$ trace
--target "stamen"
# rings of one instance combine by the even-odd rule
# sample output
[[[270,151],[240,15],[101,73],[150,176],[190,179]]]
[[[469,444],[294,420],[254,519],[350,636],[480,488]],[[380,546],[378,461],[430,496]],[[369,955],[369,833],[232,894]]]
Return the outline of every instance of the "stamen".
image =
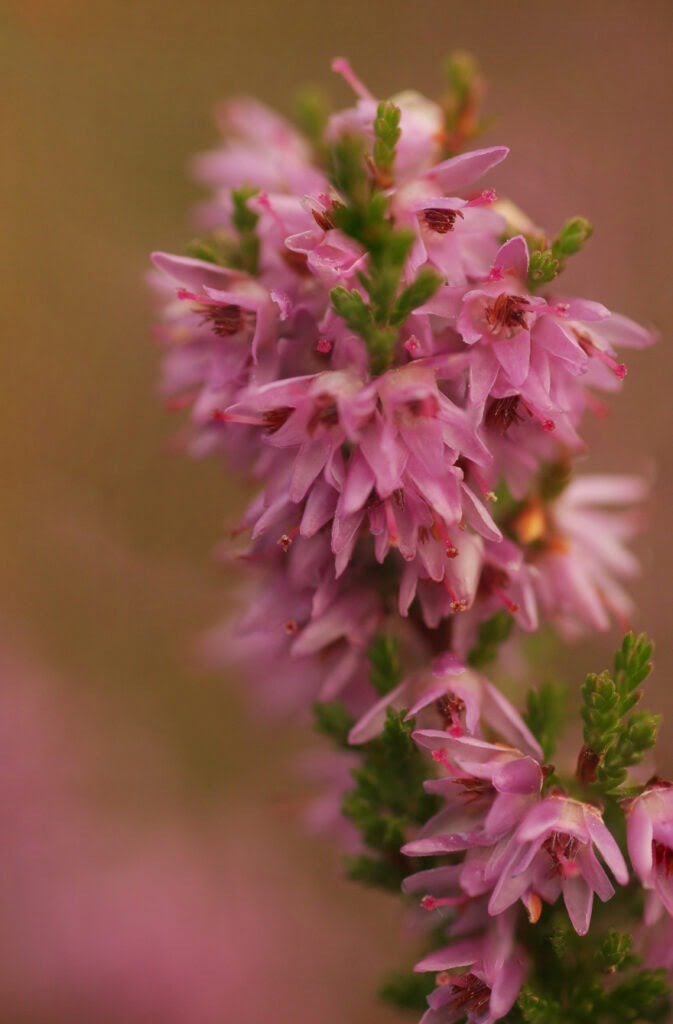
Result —
[[[504,435],[512,425],[521,422],[523,418],[519,410],[520,395],[515,395],[506,398],[494,399],[491,403],[486,413],[485,419],[485,423],[487,427]]]
[[[284,533],[278,540],[278,544],[285,553],[287,553],[292,544],[294,539],[297,535],[299,533],[300,525],[298,525],[288,533]]]
[[[391,546],[395,547],[399,547],[399,535],[394,514],[390,501],[386,500],[384,503],[384,508],[387,527]]]
[[[529,305],[529,300],[522,296],[510,295],[506,293],[500,293],[492,304],[488,305],[485,310],[485,319],[491,334],[496,334],[504,329],[509,332],[507,336],[511,338],[516,331],[527,328],[526,311],[523,307]]]
[[[329,354],[332,349],[332,341],[325,337],[319,339],[316,345],[316,350],[322,354]]]
[[[450,232],[453,230],[457,218],[464,219],[464,214],[458,209],[454,210],[450,209],[430,208],[423,211],[422,219],[426,226],[432,231],[442,235]]]
[[[527,897],[522,897],[527,910],[530,924],[535,924],[538,922],[541,915],[542,907],[542,901],[539,895],[535,892],[530,892]]]

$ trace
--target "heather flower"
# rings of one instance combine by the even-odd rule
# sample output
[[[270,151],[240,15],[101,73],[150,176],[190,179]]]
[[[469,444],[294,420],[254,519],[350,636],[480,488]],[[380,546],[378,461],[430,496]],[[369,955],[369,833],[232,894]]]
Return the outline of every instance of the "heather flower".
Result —
[[[419,672],[404,679],[399,685],[370,707],[353,729],[350,736],[351,743],[362,743],[376,735],[382,726],[387,708],[407,709],[407,721],[423,712],[426,717],[439,718],[443,730],[421,729],[414,732],[414,739],[423,746],[435,751],[443,751],[447,744],[465,737],[481,737],[483,728],[494,731],[504,740],[530,753],[536,758],[542,758],[539,745],[515,709],[493,684],[479,673],[465,667],[450,654],[440,659],[434,672]],[[485,750],[492,753],[494,748],[485,743]],[[478,749],[478,743],[474,748],[468,745],[465,749],[472,751]]]
[[[673,915],[673,785],[662,780],[654,779],[645,788],[642,794],[631,801],[627,811],[627,835],[629,856],[634,870],[644,887],[655,892],[670,915]]]
[[[422,1018],[421,1024],[452,1024],[465,1018],[469,1024],[489,1024],[505,1016],[513,1005],[526,975],[527,967],[525,953],[514,941],[514,921],[512,915],[504,915],[485,935],[460,940],[428,956],[416,965],[415,970],[439,972],[437,978],[438,986],[428,999],[430,1008]],[[464,968],[465,972],[453,973],[457,968]]]
[[[294,458],[287,476],[285,510],[291,516],[290,503],[302,503],[316,486],[321,486],[320,507],[326,510],[316,525],[321,528],[333,512],[332,543],[338,576],[346,569],[363,524],[374,534],[377,561],[383,561],[391,546],[399,549],[405,560],[414,559],[420,542],[435,558],[424,560],[436,579],[443,580],[448,558],[458,553],[448,530],[459,526],[465,516],[475,529],[495,540],[502,536],[487,510],[465,481],[457,462],[462,455],[477,463],[488,462],[489,455],[466,414],[440,392],[433,367],[417,363],[390,371],[367,383],[347,371],[331,371],[248,388],[240,401],[219,415],[226,422],[260,425],[268,445],[291,452]],[[309,529],[302,519],[299,532],[306,537],[316,530],[315,518]],[[347,463],[342,450],[347,444],[351,449]],[[261,532],[259,519],[253,533]]]
[[[633,605],[619,580],[632,577],[638,572],[638,561],[625,545],[638,531],[640,517],[634,508],[647,494],[647,484],[641,477],[622,475],[585,475],[572,480],[555,501],[545,504],[535,499],[525,505],[513,523],[513,531],[519,542],[528,547],[528,561],[535,570],[531,578],[542,613],[558,621],[570,632],[577,632],[579,623],[600,630],[608,629],[612,617],[625,626],[629,621]]]
[[[628,882],[628,871],[618,845],[603,822],[600,811],[591,805],[559,795],[546,798],[529,810],[510,841],[489,905],[490,914],[500,914],[520,898],[529,901],[533,896],[553,904],[561,893],[573,926],[580,936],[586,934],[590,924],[594,893],[605,902],[614,895],[614,890],[594,851],[594,846],[621,885]]]
[[[219,190],[237,188],[244,184],[271,191],[303,194],[326,186],[325,179],[315,166],[309,144],[291,124],[274,111],[253,99],[247,97],[223,103],[217,113],[217,122],[225,141],[218,149],[200,156],[194,162],[194,173],[199,180]]]
[[[305,762],[306,774],[323,779],[325,793],[309,816],[355,854],[350,866],[354,877],[416,895],[448,924],[449,946],[423,960],[417,969],[441,971],[424,1024],[489,1024],[510,1012],[526,974],[526,958],[514,941],[520,899],[532,924],[562,895],[573,927],[582,936],[589,930],[595,893],[605,902],[615,894],[606,867],[621,885],[629,881],[623,855],[593,800],[604,799],[611,824],[629,771],[654,741],[655,721],[634,708],[651,651],[643,639],[625,638],[612,675],[589,676],[583,691],[584,742],[573,781],[550,764],[562,716],[554,686],[529,693],[525,720],[478,668],[496,660],[503,644],[550,621],[566,634],[627,622],[633,607],[623,585],[638,569],[629,547],[646,484],[634,475],[572,477],[573,459],[587,451],[582,432],[585,414],[604,410],[596,392],[618,389],[627,375],[620,351],[650,345],[655,335],[597,302],[564,295],[551,284],[592,233],[588,221],[572,217],[552,240],[511,202],[476,184],[508,155],[504,146],[455,153],[476,131],[479,84],[469,60],[461,56],[449,69],[452,95],[437,103],[409,91],[379,103],[343,58],[333,63],[356,94],[355,104],[327,118],[323,136],[304,140],[288,123],[254,102],[237,101],[223,108],[224,145],[198,161],[198,175],[215,189],[198,216],[212,236],[194,248],[204,259],[155,255],[164,314],[157,335],[165,346],[164,390],[172,406],[191,406],[195,454],[223,446],[261,485],[234,533],[241,565],[261,570],[257,589],[246,591],[247,614],[210,641],[214,653],[243,656],[266,706],[305,715],[318,701],[317,725],[344,750],[325,765]],[[628,809],[629,846],[636,874],[651,893],[645,926],[673,902],[667,879],[673,855],[664,785],[651,783]],[[437,866],[406,876],[404,856],[441,858]],[[667,927],[658,922],[652,961],[662,962]],[[530,986],[541,984],[537,959]],[[524,999],[545,1008],[532,991]]]
[[[536,805],[539,800],[543,777],[542,768],[536,759],[515,749],[491,744],[473,737],[450,737],[437,731],[421,730],[415,733],[416,742],[433,750],[433,757],[446,769],[446,776],[426,782],[426,790],[443,797],[442,809],[424,827],[419,838],[406,845],[405,852],[411,856],[423,856],[469,850],[473,847],[493,847],[510,834],[527,811]]]

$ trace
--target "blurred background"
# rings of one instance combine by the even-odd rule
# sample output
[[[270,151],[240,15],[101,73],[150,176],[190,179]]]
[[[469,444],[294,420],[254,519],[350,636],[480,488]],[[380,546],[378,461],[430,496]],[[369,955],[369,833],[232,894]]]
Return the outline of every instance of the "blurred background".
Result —
[[[150,249],[180,249],[191,234],[187,210],[197,195],[185,168],[191,155],[213,144],[212,108],[222,95],[249,92],[288,111],[297,88],[317,82],[343,104],[351,97],[329,70],[331,56],[346,55],[374,92],[383,96],[410,86],[431,94],[440,92],[442,59],[451,48],[468,48],[479,58],[490,85],[486,108],[496,119],[486,142],[508,144],[513,151],[492,182],[553,230],[565,216],[581,212],[595,224],[595,236],[567,272],[567,286],[664,331],[660,346],[629,358],[630,375],[608,418],[591,426],[591,468],[655,473],[649,527],[639,546],[645,572],[636,586],[638,621],[659,643],[649,703],[669,713],[661,751],[673,771],[673,647],[671,643],[673,452],[671,300],[672,57],[669,0],[565,0],[561,3],[434,0],[296,1],[167,0],[4,0],[0,22],[2,150],[2,340],[0,578],[0,1021],[190,1022],[380,1024],[398,1019],[374,1000],[380,972],[406,961],[395,901],[361,891],[340,880],[337,855],[301,828],[292,764],[301,736],[252,719],[235,681],[196,670],[194,652],[201,631],[222,615],[232,583],[211,564],[212,547],[243,504],[244,494],[216,463],[190,463],[169,450],[175,426],[156,396],[157,363],[144,278]],[[571,679],[602,665],[616,636],[564,651],[564,669]]]

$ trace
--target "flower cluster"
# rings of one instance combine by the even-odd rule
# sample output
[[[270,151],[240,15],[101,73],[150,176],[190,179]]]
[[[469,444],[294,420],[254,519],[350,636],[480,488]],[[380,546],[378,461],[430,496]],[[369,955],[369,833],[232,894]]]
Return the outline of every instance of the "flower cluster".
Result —
[[[509,1014],[527,974],[530,957],[520,939],[520,903],[533,923],[562,897],[577,934],[589,931],[594,893],[605,902],[615,891],[601,859],[620,886],[629,881],[625,860],[592,793],[598,765],[624,775],[648,745],[653,723],[634,720],[631,756],[592,717],[594,691],[587,691],[586,767],[568,787],[546,762],[538,739],[498,689],[478,671],[512,630],[533,633],[546,621],[568,634],[628,623],[632,605],[622,583],[638,570],[627,543],[636,531],[646,484],[637,476],[573,475],[574,460],[587,451],[581,435],[585,414],[605,411],[600,393],[619,389],[627,373],[621,352],[652,344],[654,334],[597,302],[565,295],[555,279],[592,232],[584,218],[573,218],[551,239],[510,202],[499,199],[487,178],[508,154],[501,146],[456,153],[475,132],[476,79],[465,62],[452,63],[452,95],[437,103],[409,91],[379,103],[342,59],[333,63],[356,93],[356,104],[328,117],[313,103],[304,109],[304,133],[253,100],[232,101],[220,110],[223,145],[196,161],[196,174],[212,191],[197,213],[202,236],[185,255],[154,254],[154,283],[162,302],[157,336],[165,348],[163,389],[170,407],[191,409],[190,451],[221,451],[260,482],[257,494],[224,548],[260,574],[244,620],[220,633],[220,647],[242,654],[265,688],[265,700],[294,714],[337,699],[347,727],[327,729],[352,746],[386,743],[386,722],[405,721],[420,752],[436,814],[423,824],[419,802],[405,820],[414,833],[402,852],[441,860],[404,881],[428,909],[449,908],[450,945],[423,960],[418,969],[441,973],[425,1021],[488,1023]],[[635,872],[654,897],[649,917],[673,911],[673,826],[667,789],[654,782],[629,805],[629,847]],[[617,722],[629,722],[626,690],[636,671],[614,678]],[[388,853],[397,840],[364,826],[366,845]],[[644,649],[621,652],[629,672]],[[371,804],[372,785],[350,820]],[[395,657],[376,660],[395,638]],[[403,818],[399,793],[386,800]],[[336,769],[340,793],[349,774]]]

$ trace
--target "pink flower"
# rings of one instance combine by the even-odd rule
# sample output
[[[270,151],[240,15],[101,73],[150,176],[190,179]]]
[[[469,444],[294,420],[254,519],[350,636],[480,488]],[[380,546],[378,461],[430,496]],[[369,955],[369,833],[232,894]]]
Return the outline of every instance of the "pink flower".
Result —
[[[405,559],[413,560],[421,543],[433,560],[425,563],[435,579],[443,580],[457,551],[449,532],[467,519],[478,531],[497,540],[501,535],[487,510],[464,480],[464,473],[456,464],[462,455],[478,463],[488,461],[488,454],[466,415],[440,391],[433,367],[416,362],[364,383],[356,374],[337,370],[248,388],[240,401],[219,415],[226,422],[256,424],[264,429],[266,444],[292,453],[286,491],[288,503],[308,503],[301,518],[300,535],[310,536],[332,518],[332,544],[338,576],[346,570],[362,527],[374,535],[377,561],[383,561],[391,547],[398,548]],[[318,516],[305,514],[317,504],[322,511]],[[351,449],[346,462],[343,448]],[[254,532],[261,531],[259,518]]]
[[[482,729],[495,731],[500,738],[541,759],[541,752],[538,744],[515,709],[492,683],[475,671],[466,668],[450,652],[438,659],[433,672],[421,671],[406,678],[394,689],[369,708],[351,731],[350,743],[363,743],[377,735],[384,723],[387,709],[393,707],[399,710],[407,708],[407,721],[422,712],[432,725],[438,718],[444,730],[422,729],[415,732],[414,737],[419,744],[435,751],[443,750],[446,745],[462,737],[482,737]],[[486,750],[493,751],[492,747],[486,743]]]
[[[489,931],[482,936],[457,941],[423,959],[416,965],[415,970],[439,972],[437,980],[438,986],[428,1000],[430,1008],[422,1018],[421,1024],[452,1024],[465,1018],[469,1024],[491,1024],[506,1015],[514,1004],[526,975],[527,967],[525,953],[514,943],[514,920],[512,915],[504,915]],[[455,968],[466,968],[465,972],[453,974]]]
[[[641,795],[630,801],[627,813],[627,837],[629,854],[634,871],[645,888],[656,892],[669,914],[673,916],[673,785],[662,780],[655,779],[648,784]]]
[[[413,734],[418,743],[431,749],[435,758],[446,770],[446,776],[426,782],[426,789],[443,797],[443,808],[424,827],[419,837],[405,846],[404,851],[409,856],[439,855],[479,847],[493,847],[511,833],[526,812],[538,803],[543,779],[542,767],[536,759],[515,749],[496,745],[468,736],[453,737],[439,731],[421,730]]]
[[[275,112],[257,101],[247,97],[223,103],[218,110],[218,124],[225,138],[223,146],[194,160],[194,173],[202,181],[218,189],[238,188],[245,184],[271,191],[303,193],[323,188],[326,182],[315,166],[309,145],[299,132],[287,121]]]
[[[621,885],[628,884],[628,871],[618,845],[604,824],[599,810],[591,805],[559,795],[546,798],[529,810],[508,844],[508,850],[502,858],[499,876],[489,903],[489,913],[499,915],[520,898],[529,901],[532,895],[552,903],[562,894],[573,926],[579,935],[585,935],[590,924],[594,892],[604,901],[610,899],[614,890],[594,851],[594,846]]]
[[[595,629],[606,630],[614,617],[626,630],[632,610],[632,602],[619,581],[637,575],[638,563],[626,544],[637,532],[642,518],[635,507],[647,494],[647,482],[640,477],[623,475],[587,475],[574,478],[557,500],[545,507],[533,503],[514,526],[520,540],[538,545],[537,552],[532,549],[529,558],[536,571],[532,578],[540,606],[545,615],[558,621],[570,632],[576,632],[580,623]]]

